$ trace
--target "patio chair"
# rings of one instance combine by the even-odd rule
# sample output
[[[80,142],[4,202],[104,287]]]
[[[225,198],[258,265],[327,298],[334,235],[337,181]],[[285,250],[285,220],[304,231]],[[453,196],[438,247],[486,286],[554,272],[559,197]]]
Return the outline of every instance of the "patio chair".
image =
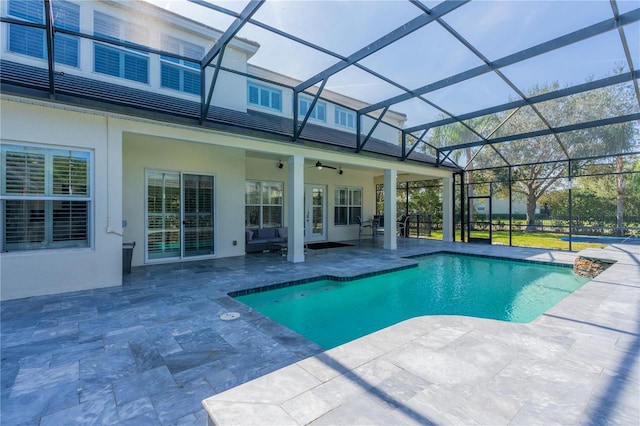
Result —
[[[375,215],[372,222],[373,232],[374,237],[380,235],[384,235],[384,216],[382,215]]]
[[[359,228],[359,241],[363,240],[362,239],[362,236],[364,232],[369,232],[373,237],[373,231],[372,226],[370,221],[367,221],[363,222],[360,216],[356,216],[356,220],[358,224]]]
[[[408,228],[410,216],[408,215],[403,215],[397,222],[397,235],[403,237],[408,237]]]

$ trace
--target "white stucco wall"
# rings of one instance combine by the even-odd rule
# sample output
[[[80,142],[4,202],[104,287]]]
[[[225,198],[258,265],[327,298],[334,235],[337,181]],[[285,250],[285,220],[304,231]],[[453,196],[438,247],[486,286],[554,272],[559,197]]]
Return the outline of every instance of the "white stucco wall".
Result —
[[[244,90],[245,104],[248,109],[264,112],[270,114],[289,118],[293,117],[294,96],[292,90],[276,84],[272,84],[253,79],[249,79],[250,82],[269,88],[280,91],[282,95],[282,111],[277,111],[272,109],[254,105],[247,105],[246,94],[246,86]],[[310,124],[336,129],[344,132],[353,134],[355,139],[356,128],[349,128],[335,124],[335,116],[336,104],[322,100],[326,107],[326,120],[322,121],[310,118],[307,123]],[[398,144],[400,136],[399,130],[386,124],[382,121],[373,132],[372,137],[376,138],[394,145]],[[375,123],[375,119],[365,116],[362,119],[362,127],[361,131],[363,135],[367,135]],[[300,95],[310,101],[314,98],[308,95]],[[304,117],[299,117],[299,123],[301,123]],[[240,92],[233,94],[233,96],[239,96]],[[346,109],[346,108],[338,106],[339,108]],[[398,127],[402,124],[398,122]]]
[[[492,214],[509,214],[509,199],[493,197],[492,200]],[[512,201],[512,214],[526,214],[526,202],[521,195],[514,194]],[[488,201],[484,200],[475,200],[476,211],[480,211],[479,207],[482,207],[484,212],[488,212]],[[540,213],[540,208],[536,205],[536,213]]]
[[[397,129],[388,125],[382,122],[376,127],[371,137],[379,139],[392,144],[397,145],[400,141],[400,131]],[[362,134],[367,135],[375,123],[375,119],[365,116],[362,121]]]
[[[225,71],[221,71],[218,75],[211,103],[213,105],[244,112],[247,110],[247,78],[241,75]],[[231,48],[227,48],[223,56],[222,66],[231,69],[242,72],[246,72],[247,54]],[[207,97],[214,73],[213,67],[207,68]]]
[[[133,266],[144,263],[145,213],[145,168],[194,173],[213,174],[216,178],[216,257],[245,255],[244,238],[245,180],[249,179],[282,181],[287,189],[287,159],[293,155],[305,158],[304,183],[327,185],[327,239],[334,241],[357,239],[358,226],[334,226],[334,193],[337,186],[360,187],[363,191],[363,217],[368,220],[375,212],[375,182],[391,162],[385,160],[338,152],[329,152],[299,145],[231,135],[218,132],[101,113],[39,101],[2,97],[1,138],[7,143],[91,150],[93,163],[92,239],[90,248],[23,251],[0,253],[0,299],[9,299],[121,285],[122,281],[122,243],[135,241]],[[406,163],[397,163],[394,159],[393,166],[401,166],[402,172],[408,175],[427,172],[435,177],[447,174],[445,170]],[[343,175],[332,169],[318,170],[312,165],[319,160],[326,164],[345,169]],[[282,160],[284,169],[277,168],[278,159]],[[123,219],[127,221],[127,227],[122,228]]]
[[[312,166],[316,160],[312,159],[304,169],[304,184],[312,184],[325,185],[327,189],[326,199],[327,219],[327,239],[331,241],[344,241],[358,238],[358,225],[334,225],[335,212],[334,208],[335,189],[340,186],[361,188],[363,200],[363,216],[365,220],[371,219],[375,211],[375,188],[373,172],[353,169],[345,169],[343,174],[339,175],[337,170],[325,169],[319,170]],[[277,167],[277,160],[271,160],[255,158],[246,158],[246,179],[268,181],[283,182],[285,191],[284,222],[287,223],[287,186],[288,180],[286,156],[282,156],[283,170]],[[326,163],[337,167],[338,163]]]
[[[125,133],[123,137],[123,219],[128,223],[124,230],[124,242],[137,242],[133,253],[132,266],[145,264],[145,170],[149,169],[211,175],[215,176],[215,257],[222,257],[244,255],[244,171],[244,150],[201,143],[130,133]],[[234,239],[238,245],[233,245]]]
[[[0,253],[0,298],[4,300],[38,295],[59,293],[94,288],[121,285],[122,273],[122,240],[119,231],[121,204],[117,183],[121,174],[121,157],[118,138],[108,138],[109,119],[103,116],[14,102],[2,99],[0,103],[2,111],[0,118],[2,143],[33,144],[47,148],[75,148],[91,150],[93,154],[93,193],[92,214],[93,232],[90,248],[39,250]]]

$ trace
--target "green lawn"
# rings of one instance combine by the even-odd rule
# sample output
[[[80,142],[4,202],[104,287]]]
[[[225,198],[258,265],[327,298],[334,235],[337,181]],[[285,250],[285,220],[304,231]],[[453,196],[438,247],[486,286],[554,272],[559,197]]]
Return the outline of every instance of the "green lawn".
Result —
[[[512,235],[512,246],[544,248],[560,250],[569,250],[569,242],[560,240],[560,237],[564,237],[568,236],[567,234],[553,233],[532,233],[514,232]],[[494,231],[492,237],[492,244],[509,245],[509,235],[508,231]],[[578,242],[574,242],[572,245],[572,251],[579,251],[586,248],[605,248],[605,244]],[[442,231],[433,230],[430,237],[425,237],[421,235],[421,238],[426,238],[442,240]],[[477,237],[488,238],[488,232],[475,231],[473,235]],[[455,236],[459,239],[459,231]]]

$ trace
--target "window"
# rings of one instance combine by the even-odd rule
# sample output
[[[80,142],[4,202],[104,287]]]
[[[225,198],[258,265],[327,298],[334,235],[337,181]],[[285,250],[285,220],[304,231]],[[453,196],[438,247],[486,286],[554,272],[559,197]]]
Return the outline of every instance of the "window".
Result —
[[[346,225],[357,224],[356,216],[362,217],[362,188],[346,187],[337,187],[335,191],[335,198],[334,202],[335,206],[334,225]]]
[[[94,62],[95,72],[122,78],[142,83],[148,83],[148,68],[149,60],[148,53],[119,47],[115,47],[99,42],[94,42]],[[100,12],[94,12],[94,35],[110,39],[142,44],[146,43],[147,33],[143,27],[130,23],[125,22]]]
[[[335,124],[339,126],[348,128],[353,129],[355,128],[355,124],[356,118],[355,112],[344,109],[336,106],[335,109]]]
[[[180,91],[191,94],[200,95],[200,66],[198,62],[192,62],[169,57],[165,56],[161,56],[161,87],[167,88]],[[162,50],[195,59],[204,57],[204,48],[188,42],[180,40],[170,36],[162,35]]]
[[[2,145],[1,199],[2,203],[2,251],[10,251],[89,246],[91,192],[90,185],[91,157],[89,152],[60,149],[49,149],[12,145]]]
[[[246,181],[245,202],[245,227],[258,228],[279,227],[283,225],[283,182],[277,182]]]
[[[248,104],[279,111],[282,111],[282,91],[253,83],[248,83]]]
[[[9,51],[41,59],[47,59],[46,33],[44,29],[34,28],[14,24],[9,26]],[[44,3],[40,0],[9,0],[7,10],[9,16],[32,23],[45,24]],[[79,37],[56,33],[54,37],[54,54],[56,63],[77,67],[79,66]],[[53,2],[54,26],[74,31],[79,31],[79,6],[63,0]]]
[[[326,102],[317,101],[315,106],[310,115],[310,119],[319,121],[326,122]],[[312,102],[310,99],[303,98],[299,98],[298,105],[299,116],[304,117],[308,112]]]

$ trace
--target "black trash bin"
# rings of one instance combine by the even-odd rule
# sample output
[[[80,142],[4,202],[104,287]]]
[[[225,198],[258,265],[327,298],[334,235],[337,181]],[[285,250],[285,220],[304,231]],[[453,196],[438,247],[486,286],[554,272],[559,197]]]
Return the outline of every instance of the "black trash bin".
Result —
[[[131,243],[124,243],[123,246],[123,274],[127,274],[131,273],[131,267],[133,250],[135,246],[135,242]]]

